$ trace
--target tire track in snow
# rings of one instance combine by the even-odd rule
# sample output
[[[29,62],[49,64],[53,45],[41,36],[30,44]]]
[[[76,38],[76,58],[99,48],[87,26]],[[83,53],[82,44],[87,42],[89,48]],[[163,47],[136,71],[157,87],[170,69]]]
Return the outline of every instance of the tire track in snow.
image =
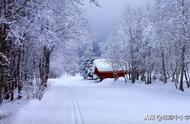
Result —
[[[71,95],[72,108],[73,112],[73,116],[74,124],[78,124],[77,121],[77,115],[76,110],[77,112],[76,108],[73,97]]]
[[[82,112],[80,106],[78,102],[78,100],[75,94],[71,88],[67,87],[67,88],[69,91],[70,97],[71,95],[71,100],[73,112],[74,124],[85,124]]]

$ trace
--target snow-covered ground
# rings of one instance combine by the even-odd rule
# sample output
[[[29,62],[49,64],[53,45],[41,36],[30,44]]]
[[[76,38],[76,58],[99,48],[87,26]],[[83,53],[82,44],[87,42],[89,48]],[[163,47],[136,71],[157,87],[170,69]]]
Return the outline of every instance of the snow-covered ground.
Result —
[[[20,108],[21,108],[26,105],[27,105],[27,104],[29,100],[27,99],[24,99],[20,100],[16,100],[12,102],[7,102],[5,101],[0,107],[0,124],[9,124],[11,123],[11,119],[16,115]]]
[[[33,100],[31,101],[21,109],[18,112],[16,116],[12,119],[11,124],[157,124],[190,124],[190,93],[189,89],[186,89],[186,92],[182,93],[180,91],[176,90],[174,84],[162,84],[158,82],[151,85],[146,85],[140,82],[136,84],[126,83],[121,79],[116,82],[110,79],[104,80],[103,82],[99,83],[92,81],[85,81],[78,77],[63,77],[60,79],[52,79],[53,84],[46,93],[41,101]],[[161,117],[167,117],[170,115],[175,117],[179,116],[176,122],[171,120],[165,121],[157,121],[162,118],[158,115],[162,115]],[[146,115],[153,118],[158,117],[153,121],[147,121]],[[181,118],[184,116],[184,119]]]

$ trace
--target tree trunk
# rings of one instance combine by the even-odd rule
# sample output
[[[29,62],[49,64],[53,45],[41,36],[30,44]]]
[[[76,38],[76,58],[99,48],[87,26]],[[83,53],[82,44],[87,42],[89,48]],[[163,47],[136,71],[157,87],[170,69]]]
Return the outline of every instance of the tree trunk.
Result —
[[[49,69],[50,59],[50,55],[49,51],[47,47],[44,47],[43,51],[43,55],[41,56],[43,56],[40,62],[40,66],[39,70],[40,68],[40,73],[41,85],[46,87],[47,86],[47,82],[49,75]]]
[[[136,75],[135,68],[133,66],[131,73],[131,77],[132,83],[135,83],[136,79]]]
[[[189,75],[188,77],[189,73],[188,75],[188,68],[186,63],[186,67],[184,71],[186,83],[188,88],[190,87],[189,80]]]
[[[147,71],[142,70],[141,73],[141,81],[145,81],[145,72]]]
[[[19,48],[18,55],[17,70],[16,68],[17,71],[16,76],[17,74],[16,78],[17,76],[16,83],[17,81],[18,93],[18,99],[21,99],[22,97],[22,92],[21,94],[22,88],[22,83],[20,77],[20,72],[21,58],[21,48]]]
[[[163,82],[166,83],[167,83],[167,75],[166,71],[165,58],[164,52],[161,52],[162,64],[162,74]]]
[[[179,84],[180,82],[179,87],[179,91],[180,89],[183,93],[184,89],[183,82],[184,77],[185,63],[185,47],[183,47],[181,51],[181,67],[180,74],[181,72],[180,76],[180,80]]]

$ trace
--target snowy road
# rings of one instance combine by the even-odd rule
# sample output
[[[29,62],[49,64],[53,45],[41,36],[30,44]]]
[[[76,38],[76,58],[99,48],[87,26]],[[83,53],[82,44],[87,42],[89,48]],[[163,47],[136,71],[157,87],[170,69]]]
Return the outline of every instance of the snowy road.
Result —
[[[107,80],[101,83],[95,83],[92,81],[84,81],[79,78],[64,78],[52,80],[54,83],[47,92],[44,97],[40,102],[36,100],[32,101],[19,111],[16,117],[12,119],[12,124],[157,124],[155,123],[163,124],[186,124],[190,123],[190,121],[185,120],[171,121],[145,121],[144,118],[145,114],[152,115],[167,115],[190,115],[190,92],[182,93],[178,92],[172,85],[152,85],[150,86],[142,84],[138,84],[134,85],[130,84],[122,84],[123,81],[119,81],[115,83],[111,80]]]

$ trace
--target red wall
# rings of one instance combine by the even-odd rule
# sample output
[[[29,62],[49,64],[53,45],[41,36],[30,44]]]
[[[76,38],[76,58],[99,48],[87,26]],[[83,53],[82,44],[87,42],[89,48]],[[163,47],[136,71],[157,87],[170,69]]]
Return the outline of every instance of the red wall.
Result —
[[[113,78],[118,77],[116,78],[123,77],[127,74],[125,71],[119,71],[115,72],[115,73],[111,71],[103,72],[98,71],[98,70],[96,67],[94,73],[95,74],[99,77],[101,81],[104,79],[109,78]]]

